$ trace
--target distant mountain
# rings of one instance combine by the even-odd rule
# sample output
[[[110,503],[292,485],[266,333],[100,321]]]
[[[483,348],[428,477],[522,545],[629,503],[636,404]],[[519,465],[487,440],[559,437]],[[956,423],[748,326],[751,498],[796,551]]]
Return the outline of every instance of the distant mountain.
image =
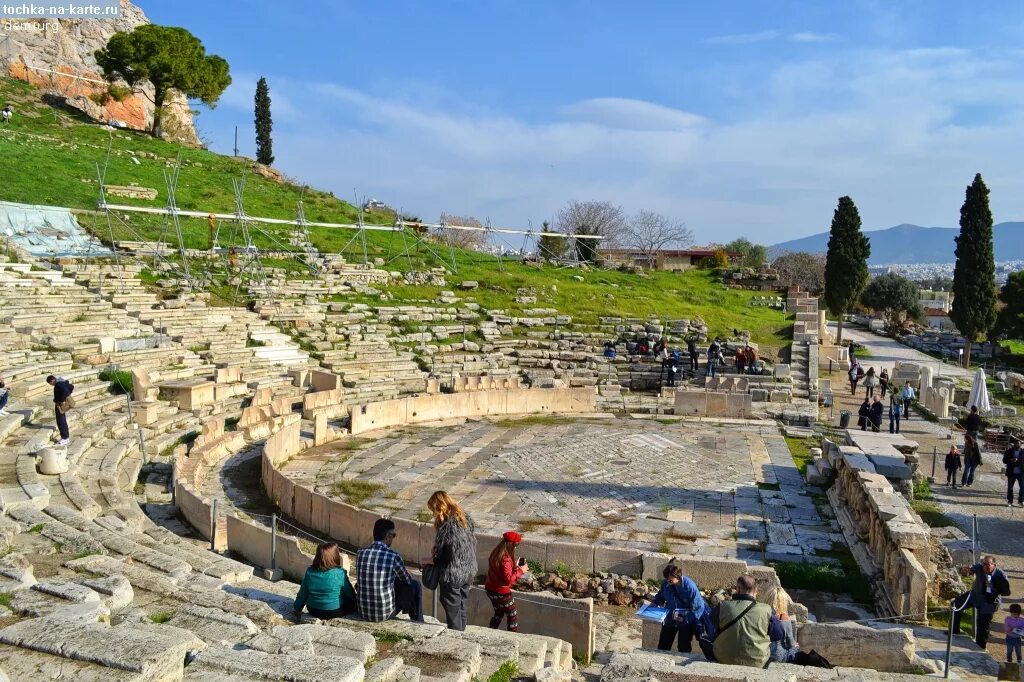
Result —
[[[899,263],[951,263],[955,261],[955,240],[960,228],[938,227],[925,227],[909,224],[902,224],[887,229],[865,232],[871,242],[870,265],[885,265]],[[996,261],[1024,260],[1024,222],[1004,222],[994,226],[994,247]],[[769,256],[773,258],[780,253],[789,251],[826,252],[829,234],[824,232],[803,238],[785,242],[769,247]]]

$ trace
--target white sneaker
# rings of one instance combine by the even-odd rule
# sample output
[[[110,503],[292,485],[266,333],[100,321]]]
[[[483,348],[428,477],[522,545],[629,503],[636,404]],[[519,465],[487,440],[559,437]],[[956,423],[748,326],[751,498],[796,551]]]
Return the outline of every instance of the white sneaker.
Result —
[[[4,409],[0,409],[0,416],[10,416],[10,413],[8,412]]]
[[[68,439],[62,439],[58,441],[57,440],[57,445],[60,446],[65,446],[69,444],[70,440]]]

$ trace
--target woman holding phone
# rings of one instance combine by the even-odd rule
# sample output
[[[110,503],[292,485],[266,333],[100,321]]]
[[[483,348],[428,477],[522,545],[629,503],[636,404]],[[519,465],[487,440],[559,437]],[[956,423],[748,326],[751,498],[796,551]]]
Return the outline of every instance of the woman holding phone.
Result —
[[[490,628],[495,629],[499,628],[503,619],[507,618],[508,630],[514,632],[518,631],[517,611],[512,588],[526,571],[526,558],[515,559],[515,548],[522,540],[521,535],[513,530],[503,534],[502,539],[490,554],[489,561],[488,575],[485,585],[485,589],[494,609],[494,615],[490,621]]]

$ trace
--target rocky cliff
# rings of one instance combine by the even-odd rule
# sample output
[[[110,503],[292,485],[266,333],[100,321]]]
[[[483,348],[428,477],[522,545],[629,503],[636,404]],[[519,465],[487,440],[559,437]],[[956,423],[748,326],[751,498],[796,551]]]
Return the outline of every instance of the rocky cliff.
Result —
[[[122,121],[130,128],[147,129],[151,126],[154,106],[151,100],[152,90],[149,86],[121,101],[103,97],[107,90],[94,56],[95,51],[105,46],[110,37],[117,31],[128,31],[149,21],[141,9],[129,0],[121,0],[121,14],[115,19],[90,19],[76,20],[52,19],[0,20],[0,71],[53,92],[64,98],[69,105],[81,110],[94,119],[106,122],[114,120]],[[164,137],[192,146],[200,145],[186,97],[176,93],[165,106],[163,119]]]

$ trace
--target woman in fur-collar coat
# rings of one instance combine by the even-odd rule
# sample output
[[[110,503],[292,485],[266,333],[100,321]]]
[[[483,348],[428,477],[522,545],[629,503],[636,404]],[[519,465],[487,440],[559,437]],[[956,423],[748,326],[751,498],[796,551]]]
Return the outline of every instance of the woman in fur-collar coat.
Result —
[[[465,630],[467,623],[466,602],[471,584],[477,574],[477,548],[474,525],[471,519],[445,491],[436,491],[428,501],[427,506],[433,515],[436,534],[432,562],[438,573],[438,591],[440,600],[445,612],[447,627],[456,630]]]

